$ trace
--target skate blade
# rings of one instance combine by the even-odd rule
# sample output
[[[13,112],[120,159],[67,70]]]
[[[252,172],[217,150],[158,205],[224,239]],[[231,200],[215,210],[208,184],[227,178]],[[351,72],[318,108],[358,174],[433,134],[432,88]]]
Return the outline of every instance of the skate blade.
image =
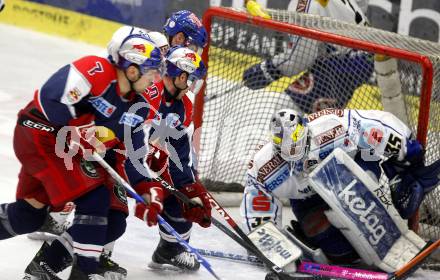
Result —
[[[182,269],[172,265],[168,264],[162,264],[151,261],[148,265],[148,267],[150,270],[165,271],[174,271],[181,272],[186,271]]]
[[[37,280],[41,278],[39,278],[29,274],[25,273],[24,278],[23,276],[22,280]]]
[[[56,239],[58,236],[49,233],[41,232],[32,232],[34,233],[30,233],[26,236],[30,239],[33,240],[46,241],[50,242]]]
[[[107,280],[125,280],[126,278],[126,276],[120,273],[114,272],[105,272],[104,274],[104,278]]]

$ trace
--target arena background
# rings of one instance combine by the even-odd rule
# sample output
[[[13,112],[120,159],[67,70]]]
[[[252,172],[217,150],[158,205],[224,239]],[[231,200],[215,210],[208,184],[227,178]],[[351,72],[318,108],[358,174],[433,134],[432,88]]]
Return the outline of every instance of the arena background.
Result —
[[[136,25],[152,30],[161,30],[165,20],[172,12],[190,7],[192,11],[201,17],[206,9],[210,6],[242,7],[244,0],[212,0],[208,1],[190,0],[162,0],[158,1],[148,0],[79,0],[75,1],[55,0],[34,0],[28,1],[6,0],[6,8],[0,15],[0,22],[7,23],[47,33],[66,37],[98,45],[104,46],[113,31],[122,24]],[[440,1],[436,0],[371,0],[367,14],[373,26],[399,33],[433,41],[440,42]],[[282,0],[259,0],[263,7],[278,9],[285,9],[290,1]]]

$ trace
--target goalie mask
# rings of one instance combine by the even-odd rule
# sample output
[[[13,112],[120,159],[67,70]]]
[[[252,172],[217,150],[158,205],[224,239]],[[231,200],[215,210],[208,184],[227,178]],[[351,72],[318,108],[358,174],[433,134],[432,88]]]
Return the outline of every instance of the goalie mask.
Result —
[[[276,112],[271,118],[270,129],[273,143],[276,150],[279,151],[282,158],[287,161],[296,161],[301,159],[306,153],[308,129],[303,120],[301,114],[294,110],[290,109],[283,109]]]

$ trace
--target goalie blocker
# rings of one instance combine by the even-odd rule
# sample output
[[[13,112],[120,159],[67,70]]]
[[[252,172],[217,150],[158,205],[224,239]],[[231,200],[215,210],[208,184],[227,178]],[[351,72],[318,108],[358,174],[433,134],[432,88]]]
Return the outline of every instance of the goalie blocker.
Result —
[[[383,186],[378,186],[376,182],[348,155],[341,149],[337,148],[320,164],[309,175],[309,185],[320,195],[330,208],[325,213],[330,222],[342,232],[366,264],[374,265],[387,272],[396,271],[412,259],[426,244],[422,239],[407,227],[406,222],[402,219],[393,205],[390,198],[384,195]]]

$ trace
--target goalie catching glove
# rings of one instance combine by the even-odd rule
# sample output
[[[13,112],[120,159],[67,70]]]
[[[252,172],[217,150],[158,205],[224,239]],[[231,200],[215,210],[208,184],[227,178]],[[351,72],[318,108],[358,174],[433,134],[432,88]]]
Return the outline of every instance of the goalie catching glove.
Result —
[[[150,182],[142,182],[136,185],[135,188],[136,192],[142,195],[147,201],[148,205],[138,202],[135,206],[135,216],[142,220],[146,222],[148,226],[153,226],[157,224],[158,220],[157,214],[162,213],[163,209],[163,202],[167,194],[160,183],[152,181]]]
[[[190,206],[182,202],[181,201],[182,205],[183,217],[189,221],[197,223],[201,226],[206,228],[210,226],[211,222],[211,209],[212,209],[207,191],[205,187],[199,182],[193,182],[195,183],[188,184],[182,187],[179,191],[186,195],[190,199],[194,201],[195,200],[198,205],[196,206]],[[198,197],[199,201],[196,200]]]

